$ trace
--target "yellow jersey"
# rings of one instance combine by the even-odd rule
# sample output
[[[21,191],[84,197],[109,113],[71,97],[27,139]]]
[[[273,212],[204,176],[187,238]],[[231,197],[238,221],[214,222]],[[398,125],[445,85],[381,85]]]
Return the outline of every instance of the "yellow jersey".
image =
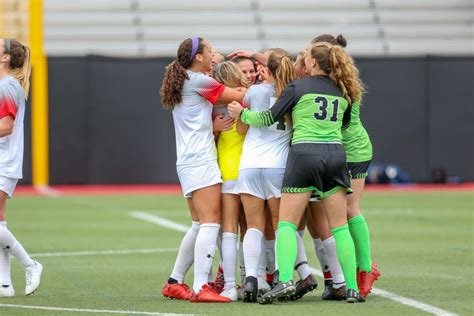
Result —
[[[235,122],[230,130],[226,131],[220,133],[217,143],[217,148],[218,164],[222,175],[223,181],[238,180],[238,173],[244,140],[245,140],[245,134],[238,133],[237,128],[237,123]]]

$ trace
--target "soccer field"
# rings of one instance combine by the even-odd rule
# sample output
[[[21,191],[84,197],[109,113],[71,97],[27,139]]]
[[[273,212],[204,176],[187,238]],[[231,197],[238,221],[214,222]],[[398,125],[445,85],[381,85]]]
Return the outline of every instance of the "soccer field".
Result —
[[[187,314],[310,315],[375,315],[426,314],[427,309],[438,315],[458,314],[473,315],[473,209],[474,195],[469,192],[397,192],[391,193],[367,192],[361,204],[371,230],[373,257],[379,265],[383,276],[374,284],[381,296],[370,294],[367,303],[351,305],[341,302],[321,302],[321,277],[318,289],[300,301],[263,306],[238,302],[229,304],[193,304],[186,301],[173,301],[161,297],[161,286],[169,276],[184,229],[190,222],[185,200],[178,196],[143,196],[19,197],[9,200],[7,214],[10,228],[30,253],[45,266],[40,290],[31,297],[24,297],[24,276],[19,264],[13,260],[13,281],[17,296],[10,299],[0,299],[0,315],[82,315],[101,314],[105,311],[126,314],[158,315],[162,313]],[[305,239],[310,265],[319,270],[312,243],[307,232]],[[25,309],[29,306],[46,307],[50,309]],[[192,274],[187,277],[188,284],[192,284]]]

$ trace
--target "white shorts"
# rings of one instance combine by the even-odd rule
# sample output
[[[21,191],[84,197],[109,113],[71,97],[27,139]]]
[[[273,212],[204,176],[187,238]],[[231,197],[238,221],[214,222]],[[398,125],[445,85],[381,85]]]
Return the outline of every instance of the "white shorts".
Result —
[[[222,179],[220,171],[216,160],[214,160],[201,165],[183,165],[177,166],[177,171],[182,190],[185,198],[192,198],[192,192],[198,189],[214,185],[215,184],[222,183]]]
[[[285,168],[252,168],[250,169],[244,169],[239,171],[238,187],[240,193],[250,194],[264,200],[268,200],[272,198],[281,198],[281,190]]]
[[[224,193],[228,194],[232,194],[239,195],[238,185],[238,181],[236,180],[228,180],[223,183],[221,192]]]
[[[13,195],[13,193],[19,180],[19,179],[4,177],[6,176],[0,176],[0,191],[1,191],[5,192],[8,196],[10,199]]]

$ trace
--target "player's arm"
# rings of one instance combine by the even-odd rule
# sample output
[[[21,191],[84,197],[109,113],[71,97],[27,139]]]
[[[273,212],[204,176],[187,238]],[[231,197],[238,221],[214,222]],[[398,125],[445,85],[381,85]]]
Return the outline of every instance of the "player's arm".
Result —
[[[0,119],[0,137],[4,137],[9,135],[12,134],[14,125],[14,118],[10,115],[9,115]]]
[[[225,88],[217,101],[217,104],[226,104],[235,101],[242,103],[244,97],[247,90],[247,89],[243,88],[235,89],[227,87],[225,87]]]
[[[244,96],[246,92],[246,88],[239,88],[235,89],[227,87],[214,79],[208,76],[202,75],[194,82],[195,87],[195,91],[201,96],[209,101],[213,105],[229,103],[233,101],[242,102]]]
[[[246,134],[250,126],[244,123],[240,120],[237,120],[237,131],[238,133],[243,135]]]
[[[343,130],[348,128],[350,126],[351,120],[352,104],[349,104],[345,111],[344,111],[342,124],[342,128]]]
[[[291,111],[294,106],[297,102],[297,98],[295,92],[295,87],[291,82],[284,90],[271,109],[264,111],[251,111],[242,107],[239,103],[235,102],[228,105],[228,110],[231,117],[239,118],[242,122],[251,126],[261,127],[270,126],[284,117],[285,114]]]
[[[247,50],[241,50],[233,52],[231,54],[227,55],[227,58],[231,59],[237,57],[243,57],[250,58],[265,66],[267,65],[268,60],[268,56],[265,54],[253,51]]]

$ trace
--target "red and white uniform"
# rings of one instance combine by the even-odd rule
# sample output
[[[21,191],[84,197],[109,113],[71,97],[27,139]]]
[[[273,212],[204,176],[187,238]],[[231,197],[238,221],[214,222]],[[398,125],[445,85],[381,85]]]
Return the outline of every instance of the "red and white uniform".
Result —
[[[11,197],[18,181],[22,176],[23,155],[24,141],[24,127],[23,125],[25,109],[25,102],[23,90],[19,82],[11,76],[7,76],[0,80],[0,118],[11,116],[15,120],[12,134],[0,138],[0,190],[4,191]]]
[[[217,153],[213,135],[212,114],[213,106],[217,101],[226,87],[212,78],[200,73],[193,72],[188,70],[189,80],[185,80],[182,92],[182,101],[173,109],[173,119],[175,127],[177,158],[176,162],[178,175],[185,197],[190,197],[192,192],[198,189],[222,182],[221,175],[217,163]]]

